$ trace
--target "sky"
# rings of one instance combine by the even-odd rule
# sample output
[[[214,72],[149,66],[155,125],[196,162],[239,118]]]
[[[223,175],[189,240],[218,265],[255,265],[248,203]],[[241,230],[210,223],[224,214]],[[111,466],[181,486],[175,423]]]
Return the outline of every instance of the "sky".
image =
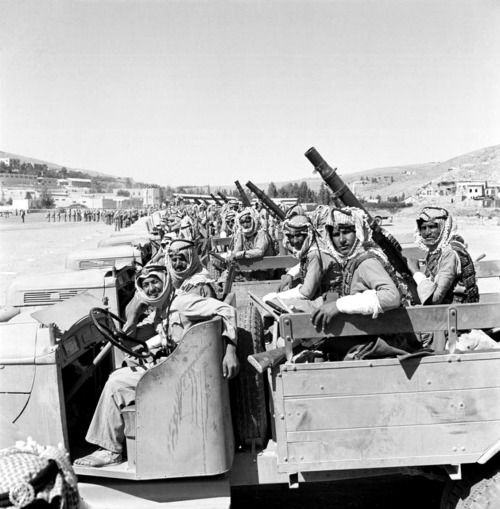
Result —
[[[312,167],[302,154],[313,145],[341,173],[398,165],[444,160],[500,142],[500,2],[496,0],[68,0],[0,0],[0,150],[64,165],[162,185],[231,185],[234,181],[275,182],[312,177]]]

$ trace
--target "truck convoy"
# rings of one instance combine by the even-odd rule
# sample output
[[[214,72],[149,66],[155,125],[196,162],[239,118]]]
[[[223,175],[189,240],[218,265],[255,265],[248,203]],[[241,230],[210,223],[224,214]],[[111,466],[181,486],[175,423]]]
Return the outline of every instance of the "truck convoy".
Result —
[[[222,358],[221,325],[218,319],[200,323],[189,329],[174,352],[144,374],[136,389],[135,404],[124,409],[127,460],[120,464],[98,468],[76,466],[81,496],[92,508],[229,507],[231,486],[285,483],[292,487],[310,482],[400,474],[425,476],[443,481],[442,509],[500,507],[500,350],[458,350],[457,332],[472,329],[494,329],[500,327],[500,295],[496,294],[479,303],[408,307],[388,311],[376,319],[345,314],[328,334],[320,333],[328,342],[343,336],[444,331],[449,336],[449,350],[430,355],[302,364],[292,363],[293,345],[319,338],[309,314],[284,312],[273,317],[273,335],[264,335],[263,322],[270,319],[245,293],[249,289],[242,285],[224,298],[239,308],[240,381],[233,385],[221,376],[220,363]],[[87,453],[84,435],[108,375],[121,364],[123,356],[117,348],[105,348],[118,326],[110,313],[122,318],[134,291],[134,265],[125,265],[18,278],[8,290],[8,304],[18,311],[0,323],[0,448],[30,436],[42,445],[64,444],[73,459]],[[285,346],[285,360],[259,374],[247,361],[246,356]],[[270,282],[252,282],[251,293],[259,296],[268,291]],[[500,263],[490,264],[483,274],[500,276]],[[245,270],[251,270],[252,262],[245,261]],[[259,271],[265,262],[257,261]]]

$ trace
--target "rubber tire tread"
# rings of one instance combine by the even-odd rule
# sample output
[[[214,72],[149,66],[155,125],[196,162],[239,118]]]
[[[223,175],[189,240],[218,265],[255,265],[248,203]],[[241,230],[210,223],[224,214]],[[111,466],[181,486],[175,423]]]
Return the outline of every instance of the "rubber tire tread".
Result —
[[[263,336],[263,322],[260,314],[254,304],[250,303],[245,306],[238,308],[238,344],[237,349],[240,368],[238,376],[231,381],[231,404],[236,442],[237,446],[244,447],[250,444],[252,439],[261,439],[262,445],[266,446],[268,431],[268,423],[266,389],[266,381],[264,375],[257,373],[247,360],[248,355],[265,351]]]
[[[500,469],[486,470],[480,468],[472,475],[464,475],[461,481],[453,481],[449,480],[446,485],[442,496],[440,509],[491,509],[500,507]]]
[[[209,273],[209,275],[214,281],[218,280],[222,273],[222,271],[215,266],[213,264],[211,260],[207,263],[207,269]]]

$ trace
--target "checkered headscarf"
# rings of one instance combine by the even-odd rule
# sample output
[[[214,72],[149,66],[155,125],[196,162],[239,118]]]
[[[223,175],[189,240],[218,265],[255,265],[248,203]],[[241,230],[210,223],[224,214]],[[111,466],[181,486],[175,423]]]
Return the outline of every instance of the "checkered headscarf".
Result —
[[[364,250],[365,246],[371,242],[372,238],[372,232],[368,222],[368,216],[363,210],[353,207],[344,207],[339,209],[335,208],[332,208],[332,225],[326,225],[331,230],[335,230],[342,226],[353,226],[355,230],[356,240],[349,254],[344,257],[337,251],[333,245],[329,245],[332,253],[337,260],[340,258],[343,260],[352,258],[354,256],[360,251]]]
[[[171,277],[174,288],[179,288],[185,280],[203,269],[202,265],[198,255],[195,242],[183,239],[176,239],[171,242],[167,250],[165,261],[169,273]],[[187,264],[187,268],[183,271],[178,271],[173,268],[170,258],[172,254],[181,254],[186,258]]]
[[[22,507],[30,505],[36,500],[45,500],[50,507],[62,507],[70,509],[78,509],[80,502],[77,481],[67,453],[63,447],[44,447],[39,445],[30,438],[25,442],[17,442],[15,446],[0,451],[0,501],[3,507],[11,506]]]
[[[415,243],[422,249],[428,251],[431,246],[435,246],[435,250],[441,249],[448,245],[452,238],[457,232],[457,225],[453,218],[446,209],[439,207],[424,207],[420,212],[416,220],[417,225],[414,233]],[[423,222],[431,222],[437,224],[439,227],[440,232],[437,242],[433,242],[430,244],[420,235],[420,228]]]

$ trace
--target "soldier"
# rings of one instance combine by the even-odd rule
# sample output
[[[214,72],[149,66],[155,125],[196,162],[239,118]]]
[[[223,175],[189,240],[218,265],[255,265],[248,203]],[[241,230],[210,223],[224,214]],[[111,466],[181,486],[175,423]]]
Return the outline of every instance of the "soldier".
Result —
[[[468,252],[465,242],[457,233],[457,225],[451,214],[445,209],[438,207],[424,207],[416,220],[415,242],[419,247],[427,252],[424,272],[422,272],[417,261],[409,259],[408,264],[417,285],[417,291],[422,304],[448,304],[454,302],[462,303],[479,302],[479,295],[473,262]]]
[[[261,227],[259,214],[253,207],[247,207],[237,215],[237,229],[233,236],[233,250],[227,259],[242,259],[247,258],[252,259],[261,258],[265,256],[273,256],[275,253],[272,240],[267,232]]]
[[[136,287],[140,299],[133,299],[133,304],[127,311],[127,321],[124,327],[124,332],[139,339],[146,339],[150,348],[161,348],[164,357],[169,355],[174,351],[182,336],[190,327],[201,320],[208,320],[216,316],[222,317],[222,340],[226,342],[226,349],[222,364],[223,375],[230,379],[237,375],[239,367],[236,351],[237,334],[235,309],[222,302],[190,293],[175,295],[169,274],[164,266],[146,266],[137,278]],[[143,373],[152,365],[121,368],[111,374],[103,390],[86,437],[87,441],[100,447],[96,452],[75,461],[77,465],[100,467],[121,462],[125,427],[121,409],[133,402],[135,398],[135,389]],[[153,308],[153,312],[140,324],[139,320],[148,306]]]
[[[371,242],[371,232],[366,215],[361,209],[347,207],[332,210],[332,225],[326,225],[332,254],[342,269],[342,277],[333,288],[335,294],[339,296],[324,304],[313,312],[312,321],[318,331],[326,331],[339,314],[355,314],[370,315],[375,319],[380,313],[401,306],[401,297],[397,286],[390,274],[392,270],[384,254]],[[379,338],[366,336],[360,345],[360,337],[339,337],[326,345],[330,355],[340,359],[357,358],[368,344],[377,345]],[[420,347],[412,336],[401,336],[384,337],[384,345],[403,353]]]
[[[330,288],[336,285],[341,276],[340,264],[334,259],[328,247],[314,228],[309,218],[304,215],[296,215],[289,219],[285,220],[283,228],[288,242],[294,254],[299,259],[299,264],[295,267],[291,268],[283,278],[278,293],[270,293],[263,298],[264,302],[270,300],[277,295],[282,299],[315,300],[328,292]]]

